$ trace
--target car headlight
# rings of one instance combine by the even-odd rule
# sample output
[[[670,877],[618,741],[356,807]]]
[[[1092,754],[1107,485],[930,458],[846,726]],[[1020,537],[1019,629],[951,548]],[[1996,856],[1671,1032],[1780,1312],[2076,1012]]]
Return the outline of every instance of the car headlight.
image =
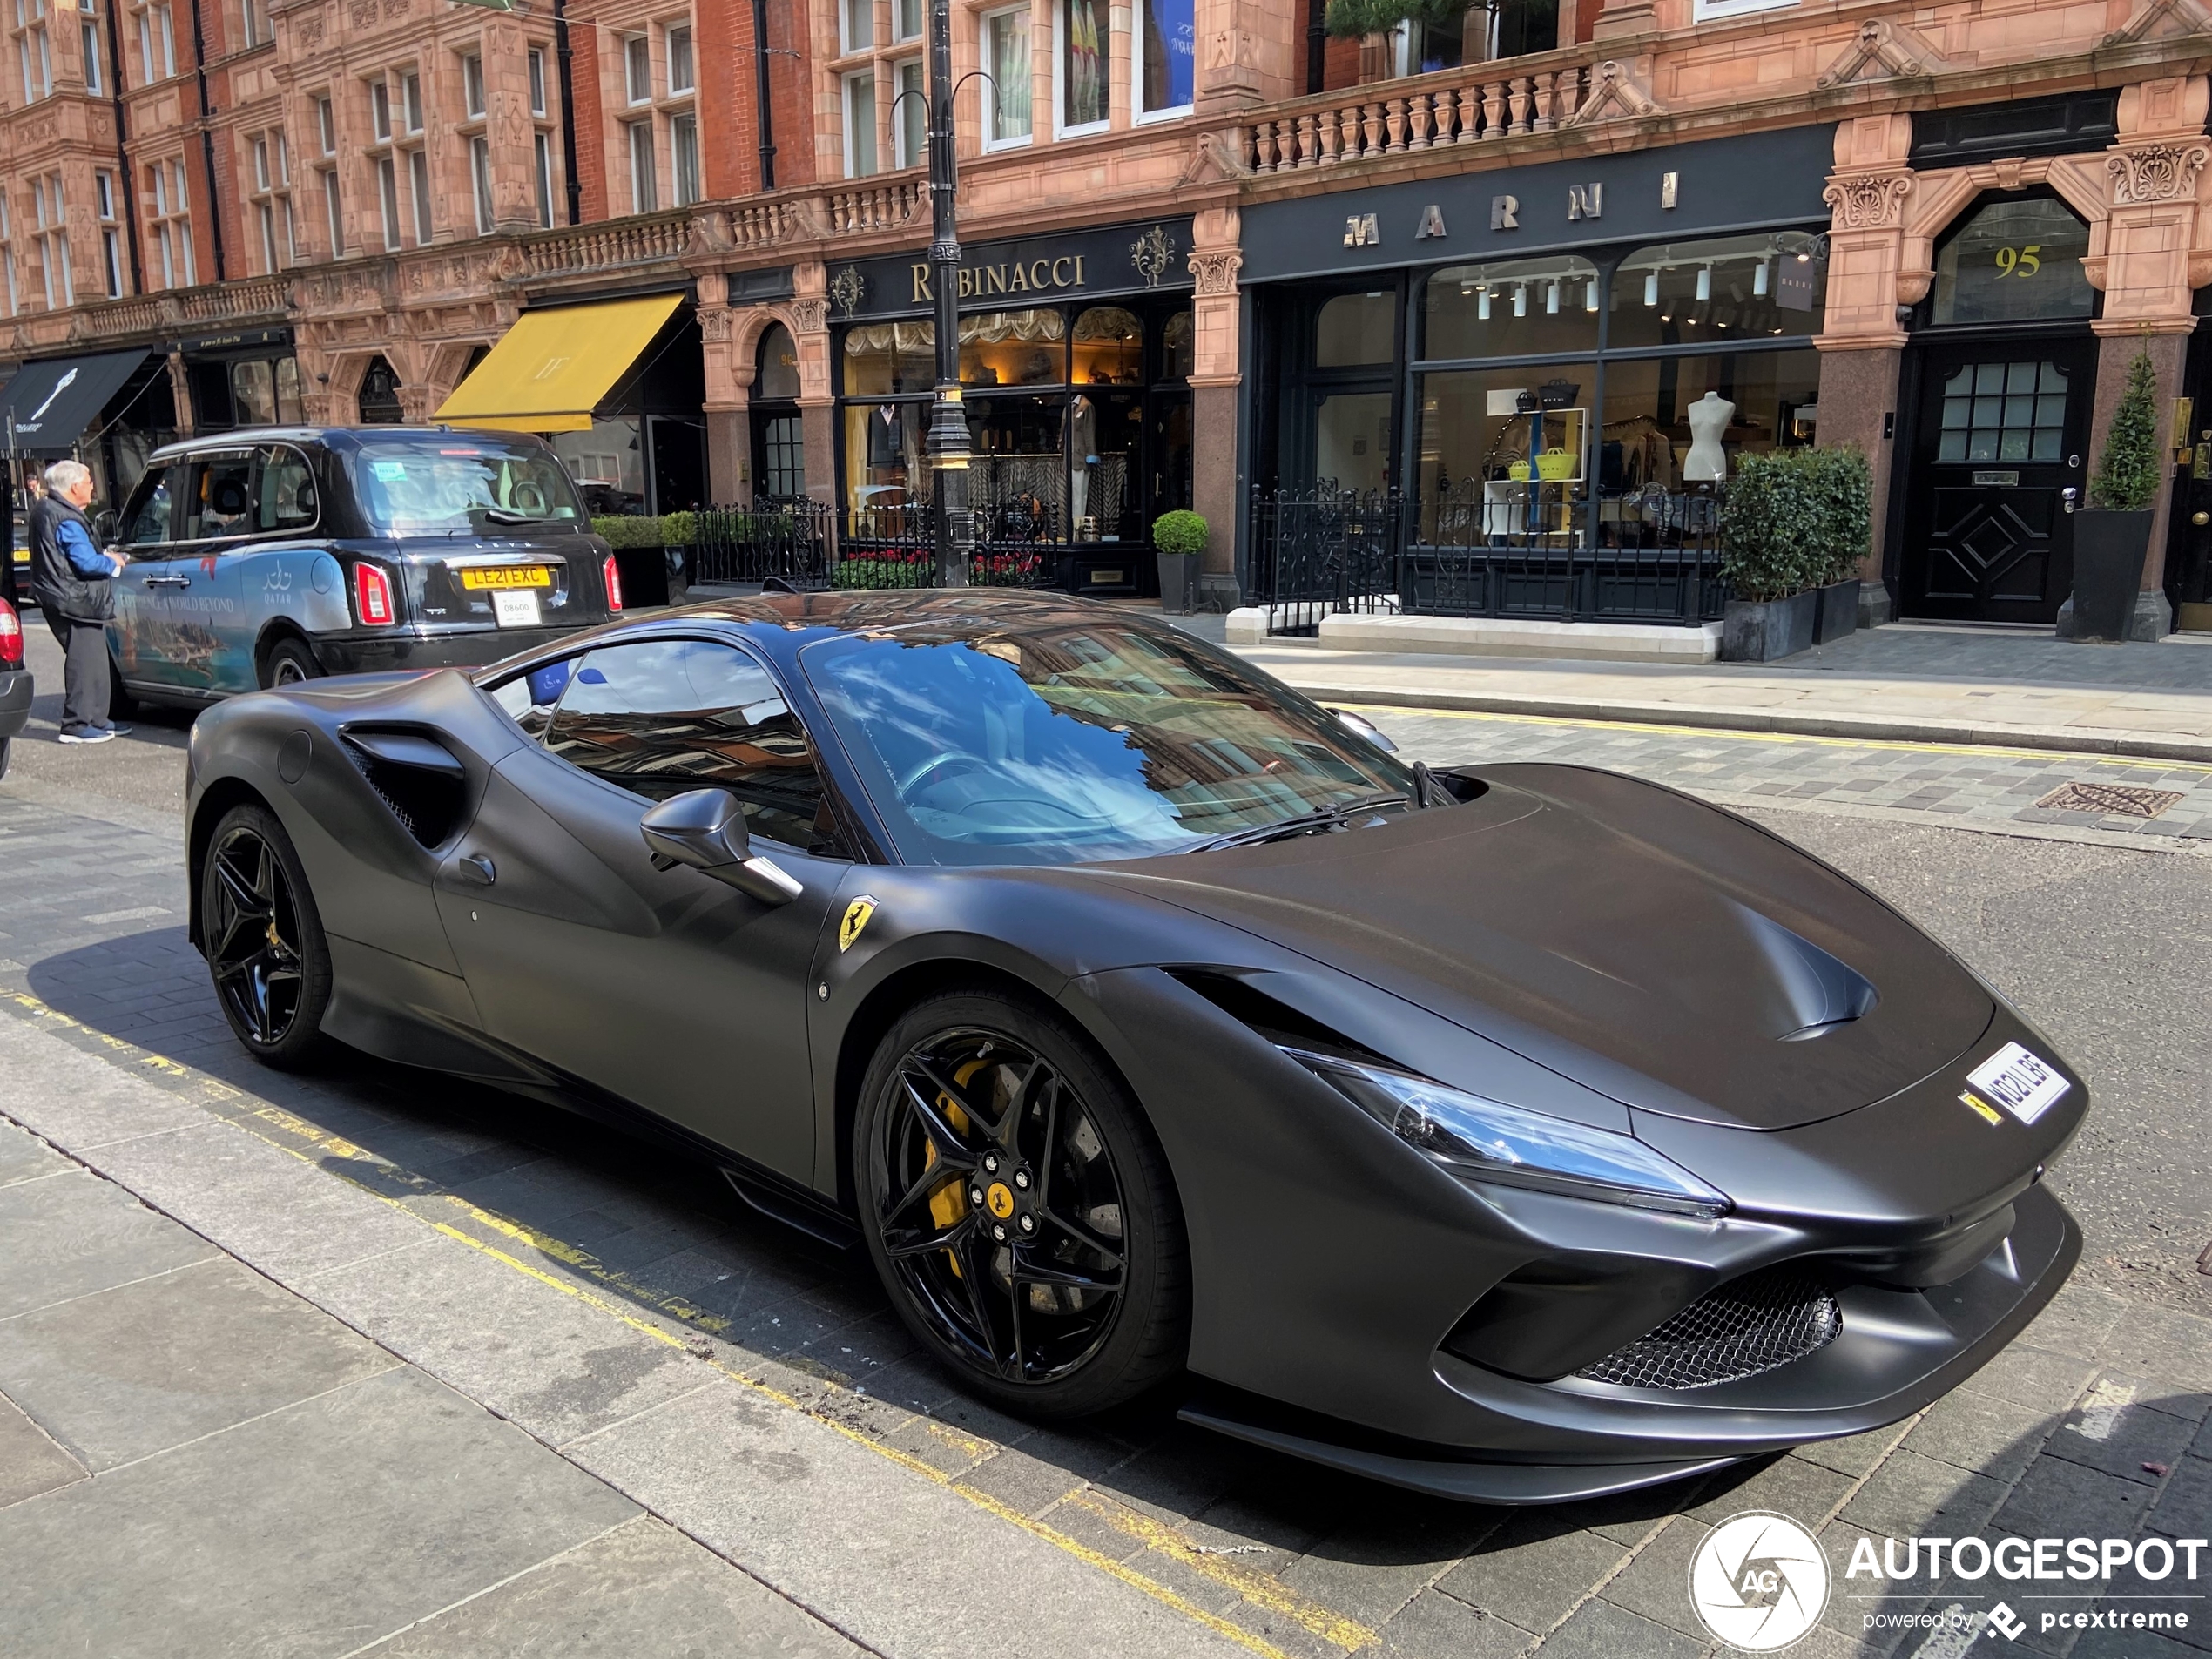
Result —
[[[1732,1207],[1727,1197],[1631,1136],[1488,1100],[1411,1074],[1285,1046],[1282,1049],[1409,1144],[1460,1178],[1527,1188],[1645,1209],[1713,1218]]]

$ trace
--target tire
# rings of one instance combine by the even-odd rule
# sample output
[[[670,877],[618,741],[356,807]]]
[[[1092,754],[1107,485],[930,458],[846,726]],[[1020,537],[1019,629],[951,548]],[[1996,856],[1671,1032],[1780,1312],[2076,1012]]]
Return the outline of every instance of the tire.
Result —
[[[126,718],[139,711],[139,703],[125,684],[118,666],[111,654],[110,658],[110,718]]]
[[[1149,1392],[1180,1372],[1187,1349],[1190,1309],[1188,1249],[1177,1197],[1163,1152],[1130,1092],[1077,1029],[1047,1007],[992,989],[937,995],[912,1008],[885,1035],[862,1082],[854,1135],[855,1183],[867,1249],[907,1330],[969,1390],[1001,1408],[1036,1419],[1065,1419],[1098,1413]]]
[[[200,876],[202,937],[219,1002],[238,1040],[260,1061],[280,1070],[305,1066],[324,1042],[319,1028],[333,988],[328,943],[296,851],[279,820],[264,806],[245,803],[228,811],[216,826]]]
[[[324,672],[307,643],[294,637],[280,639],[270,650],[262,666],[262,683],[264,689],[298,685],[323,676]]]
[[[4,779],[8,772],[10,765],[12,738],[0,738],[0,779]]]

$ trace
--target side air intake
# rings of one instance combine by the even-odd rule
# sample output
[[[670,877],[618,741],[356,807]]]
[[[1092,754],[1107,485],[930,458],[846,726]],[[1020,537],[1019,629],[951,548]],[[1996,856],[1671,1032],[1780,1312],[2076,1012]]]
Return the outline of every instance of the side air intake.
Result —
[[[461,761],[440,743],[414,732],[349,729],[341,733],[343,749],[383,803],[414,840],[427,849],[439,846],[460,827],[467,804],[467,773]]]

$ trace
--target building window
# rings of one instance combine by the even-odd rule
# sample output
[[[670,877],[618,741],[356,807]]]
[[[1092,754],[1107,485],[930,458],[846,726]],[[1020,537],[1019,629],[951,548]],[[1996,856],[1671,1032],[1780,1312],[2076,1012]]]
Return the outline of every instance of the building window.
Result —
[[[240,0],[243,28],[243,45],[248,50],[270,42],[273,37],[264,0]]]
[[[1109,38],[1102,24],[1102,8],[1096,0],[1062,0],[1055,45],[1059,65],[1056,85],[1058,128],[1064,135],[1103,127],[1109,119],[1109,68],[1103,44]]]
[[[401,229],[401,225],[395,165],[393,156],[388,152],[375,157],[383,240],[386,251],[398,251],[402,245]]]
[[[894,69],[896,105],[894,122],[894,165],[900,169],[921,165],[926,158],[927,111],[923,61],[918,57],[900,61]]]
[[[4,292],[8,315],[17,315],[18,309],[18,298],[9,207],[5,191],[0,191],[0,275],[4,275]]]
[[[652,96],[650,41],[646,36],[628,37],[623,44],[627,100],[632,105],[651,102]]]
[[[996,148],[1028,143],[1033,132],[1031,87],[1032,61],[1029,10],[1026,7],[988,14],[982,24],[991,78],[980,82],[985,98],[989,100],[990,118],[986,124],[986,148]]]
[[[1141,66],[1136,78],[1139,115],[1150,116],[1185,111],[1193,104],[1195,59],[1194,0],[1142,0]]]
[[[684,113],[672,117],[670,123],[675,200],[677,206],[689,206],[702,199],[698,118],[694,114]]]
[[[122,298],[125,293],[123,260],[121,252],[115,175],[105,171],[97,171],[94,176],[105,291],[110,299]]]
[[[320,152],[324,157],[334,157],[337,152],[337,138],[333,103],[329,97],[316,97],[314,101],[316,126]]]
[[[665,32],[667,66],[667,92],[672,98],[695,91],[696,75],[694,60],[692,29],[688,25],[670,27]]]
[[[371,83],[369,86],[372,134],[377,142],[389,141],[393,134],[389,87],[387,80],[379,79]]]
[[[527,54],[529,107],[532,116],[543,118],[548,112],[547,79],[545,54],[543,49],[532,47]],[[481,60],[477,59],[478,74],[481,78]]]
[[[631,124],[627,129],[634,213],[646,213],[658,210],[657,162],[652,122],[649,119]]]
[[[873,176],[879,170],[876,136],[876,104],[874,72],[873,67],[851,73],[843,78],[846,173],[850,179]]]
[[[1950,231],[1936,252],[1931,314],[1935,324],[1977,324],[2087,317],[2094,314],[2094,296],[2081,262],[2090,248],[2088,226],[2061,201],[2049,195],[1991,197]]]
[[[24,103],[29,104],[51,95],[52,89],[51,54],[49,34],[43,20],[44,14],[44,0],[34,0],[28,28],[24,6],[17,4],[16,37]]]
[[[1778,233],[1639,248],[1624,260],[1614,276],[1608,334],[1608,347],[1722,346],[1775,336],[1817,334],[1823,329],[1825,263],[1814,237],[1803,232]]]
[[[462,61],[465,114],[471,118],[482,118],[486,114],[487,102],[482,57],[478,54],[463,54]],[[542,93],[542,63],[533,84],[533,98]],[[534,58],[542,56],[534,52]]]
[[[893,37],[894,43],[902,43],[920,38],[924,30],[924,0],[893,0]]]
[[[252,172],[251,195],[261,251],[263,272],[272,273],[293,262],[288,160],[282,132],[274,130],[254,135],[251,141]]]
[[[74,295],[61,175],[57,173],[31,180],[37,232],[36,239],[46,307],[52,309],[73,304]]]
[[[494,227],[494,212],[489,138],[480,133],[469,140],[469,160],[476,229],[481,233],[489,233]]]
[[[550,228],[554,223],[554,184],[551,136],[542,129],[534,135],[536,202],[538,221],[541,228]]]
[[[874,0],[840,0],[840,45],[842,53],[848,54],[871,49],[873,45]]]
[[[429,166],[425,148],[418,147],[408,152],[410,192],[414,214],[415,239],[418,246],[428,245],[434,238],[433,196]]]
[[[346,249],[341,189],[338,171],[334,167],[322,169],[322,191],[326,212],[330,255],[334,260],[344,257]]]
[[[175,35],[172,7],[166,3],[142,8],[137,14],[137,32],[143,84],[150,84],[176,75]]]
[[[80,42],[83,57],[84,85],[88,94],[98,95],[103,90],[102,38],[98,23],[91,18],[81,18],[80,23]]]
[[[424,125],[423,106],[420,73],[410,71],[404,76],[402,82],[402,107],[405,130],[411,134],[422,132]]]
[[[161,271],[163,287],[191,287],[196,280],[185,160],[179,158],[151,165],[147,172],[152,208],[152,239]]]

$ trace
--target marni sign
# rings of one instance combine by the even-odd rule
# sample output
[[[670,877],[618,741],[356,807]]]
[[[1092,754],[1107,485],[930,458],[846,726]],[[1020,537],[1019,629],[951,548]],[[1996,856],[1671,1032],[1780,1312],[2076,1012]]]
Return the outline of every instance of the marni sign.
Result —
[[[1191,220],[1177,218],[1017,241],[964,246],[958,274],[957,299],[961,310],[1034,305],[1089,298],[1186,290],[1193,285],[1188,264],[1191,243]],[[890,258],[856,262],[831,269],[828,288],[832,322],[914,314],[934,304],[936,274],[925,250]]]

